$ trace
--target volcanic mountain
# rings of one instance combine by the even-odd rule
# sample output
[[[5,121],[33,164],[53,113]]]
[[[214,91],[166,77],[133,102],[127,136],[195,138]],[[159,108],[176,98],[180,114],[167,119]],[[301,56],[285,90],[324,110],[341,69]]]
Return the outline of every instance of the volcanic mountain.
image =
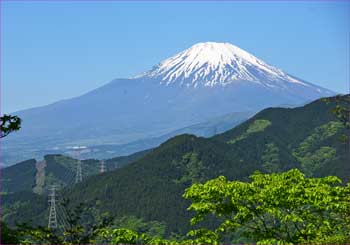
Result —
[[[114,144],[123,144],[165,135],[175,130],[221,117],[227,114],[238,112],[254,112],[267,107],[286,105],[299,105],[318,98],[333,95],[332,91],[317,86],[290,75],[275,67],[268,64],[249,53],[229,43],[206,42],[197,44],[161,62],[150,70],[128,79],[116,79],[105,85],[81,96],[44,106],[21,111],[13,113],[24,119],[21,131],[5,139],[3,146],[5,153],[5,160],[13,155],[23,156],[21,160],[31,157],[30,154],[50,149],[64,149],[69,146],[76,145],[83,145],[92,146]]]

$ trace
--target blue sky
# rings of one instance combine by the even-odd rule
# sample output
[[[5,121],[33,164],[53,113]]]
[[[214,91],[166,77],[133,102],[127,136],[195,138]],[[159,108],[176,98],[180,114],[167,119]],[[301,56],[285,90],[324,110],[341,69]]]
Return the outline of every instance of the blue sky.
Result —
[[[15,2],[1,1],[1,112],[12,112],[18,110],[47,104],[58,100],[76,96],[103,85],[115,78],[122,78],[132,76],[149,69],[158,62],[196,43],[208,41],[229,42],[244,49],[265,61],[297,77],[335,91],[344,93],[349,91],[349,54],[350,2],[342,1],[280,2],[276,1],[264,2],[179,2],[125,2],[111,1],[101,2],[65,1],[61,2],[43,1],[39,2],[21,1]]]

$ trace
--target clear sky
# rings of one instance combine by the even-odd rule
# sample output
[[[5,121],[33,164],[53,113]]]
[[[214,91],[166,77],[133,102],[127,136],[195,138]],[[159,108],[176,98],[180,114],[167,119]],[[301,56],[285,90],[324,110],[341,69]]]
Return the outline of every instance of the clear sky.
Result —
[[[115,78],[123,78],[135,75],[149,69],[160,61],[199,42],[211,41],[229,42],[253,54],[266,62],[302,79],[333,90],[344,93],[349,91],[349,51],[350,1],[334,1],[288,2],[284,1],[256,2],[171,2],[127,2],[109,1],[103,2],[63,1],[59,2],[47,1],[1,1],[1,112],[10,112],[31,107],[43,105],[59,100],[76,96],[103,85]]]

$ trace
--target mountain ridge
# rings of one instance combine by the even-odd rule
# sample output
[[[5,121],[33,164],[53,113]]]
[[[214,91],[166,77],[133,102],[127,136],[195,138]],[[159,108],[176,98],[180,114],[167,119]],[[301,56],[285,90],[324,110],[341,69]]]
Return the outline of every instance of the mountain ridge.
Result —
[[[201,85],[211,87],[217,85],[226,86],[235,81],[239,80],[260,83],[265,86],[274,88],[277,84],[266,83],[266,81],[284,80],[290,83],[294,83],[309,87],[311,84],[305,82],[282,71],[282,70],[268,64],[262,60],[242,49],[229,43],[207,42],[198,43],[183,51],[162,61],[150,70],[133,77],[134,78],[143,78],[141,77],[155,78],[160,77],[162,84],[169,85],[178,81],[182,82],[187,79],[185,86],[197,87]],[[256,71],[263,74],[265,79],[261,79],[258,75]]]

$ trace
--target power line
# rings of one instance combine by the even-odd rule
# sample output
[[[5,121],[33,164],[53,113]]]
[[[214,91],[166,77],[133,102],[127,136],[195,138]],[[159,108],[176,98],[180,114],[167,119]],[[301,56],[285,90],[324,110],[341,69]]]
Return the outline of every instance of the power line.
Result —
[[[49,200],[50,208],[49,212],[48,227],[50,229],[56,229],[57,227],[57,220],[56,203],[56,191],[57,187],[56,185],[52,185],[50,189],[51,193],[49,195],[50,199]]]
[[[57,185],[51,185],[49,197],[49,201],[48,201],[50,205],[48,223],[48,229],[62,229],[63,232],[69,227],[66,210],[62,205],[62,208],[60,204],[57,200]],[[82,182],[82,162],[80,158],[81,151],[87,148],[85,147],[73,147],[73,152],[74,156],[77,160],[75,175],[75,183],[79,183]],[[74,171],[67,171],[64,175],[64,179],[68,178],[68,183],[61,194],[64,195],[64,192],[66,192],[71,184],[73,184],[74,180]]]
[[[82,182],[82,164],[80,159],[78,159],[76,171],[76,176],[75,183],[79,183]]]
[[[58,213],[59,221],[60,221],[62,222],[58,222],[62,225],[59,227],[62,227],[63,232],[65,232],[67,228],[71,227],[70,226],[67,220],[68,220],[67,217],[66,212],[64,207],[61,207],[63,206],[59,204],[57,205],[58,211],[57,209]]]
[[[79,183],[82,182],[82,162],[80,158],[80,155],[82,151],[86,149],[86,147],[84,146],[77,146],[72,148],[73,149],[73,153],[77,160],[76,174],[75,183]]]

